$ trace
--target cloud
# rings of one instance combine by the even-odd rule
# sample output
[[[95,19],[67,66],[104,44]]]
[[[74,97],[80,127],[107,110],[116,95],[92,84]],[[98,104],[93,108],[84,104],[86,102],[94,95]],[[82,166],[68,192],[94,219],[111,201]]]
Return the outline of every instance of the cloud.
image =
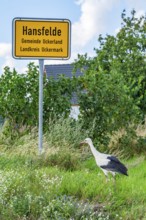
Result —
[[[5,66],[14,67],[14,63],[11,55],[11,43],[0,43],[0,56],[2,59],[0,60],[3,60],[3,64],[1,61],[2,64],[1,65],[1,70],[3,73],[3,69]]]
[[[99,35],[100,33],[104,31],[106,27],[105,22],[106,24],[105,19],[106,15],[115,5],[118,1],[116,0],[89,0],[76,0],[75,3],[81,6],[81,15],[79,21],[74,23],[72,26],[73,33],[71,34],[73,35],[72,37],[73,47],[78,48],[82,48],[86,46],[94,37]]]
[[[26,61],[20,61],[20,62],[15,60],[12,56],[12,44],[10,43],[0,43],[0,56],[1,58],[0,67],[1,65],[0,70],[1,68],[0,74],[4,72],[4,68],[7,66],[10,67],[11,71],[14,67],[19,73],[24,73],[26,70]],[[25,62],[25,66],[24,68],[24,64]]]
[[[13,69],[14,67],[14,61],[12,57],[13,56],[8,55],[4,57],[4,62],[2,66],[2,71],[4,67],[8,66]]]
[[[0,43],[0,57],[4,57],[10,55],[11,53],[11,47],[12,47],[10,43]]]

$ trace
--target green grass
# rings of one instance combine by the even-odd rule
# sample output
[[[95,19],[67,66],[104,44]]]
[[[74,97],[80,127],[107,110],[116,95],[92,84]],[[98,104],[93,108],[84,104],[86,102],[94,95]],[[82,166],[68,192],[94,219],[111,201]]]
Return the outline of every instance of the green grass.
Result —
[[[130,161],[126,161],[129,167],[129,175],[128,177],[120,175],[116,177],[116,186],[112,179],[107,183],[106,183],[104,175],[96,166],[94,160],[90,159],[83,162],[82,166],[79,170],[69,171],[63,170],[56,167],[44,167],[39,163],[33,162],[28,158],[1,156],[0,165],[0,179],[1,183],[0,190],[0,219],[72,219],[95,219],[99,219],[100,214],[102,219],[120,219],[129,220],[146,219],[146,198],[145,194],[146,190],[146,183],[145,185],[146,177],[146,161],[142,160],[137,165],[133,165],[137,158]],[[94,210],[96,204],[100,204],[100,210],[96,212]]]
[[[136,156],[131,159],[123,161],[128,167],[129,176],[117,175],[115,184],[112,178],[107,183],[104,175],[101,170],[97,167],[91,152],[86,149],[81,149],[78,143],[84,138],[85,134],[81,133],[80,128],[70,127],[67,130],[69,123],[62,126],[56,125],[51,130],[51,134],[44,135],[44,151],[42,155],[38,155],[37,140],[37,136],[35,132],[31,134],[26,134],[12,141],[2,135],[0,139],[0,220],[7,220],[72,220],[119,220],[146,220],[146,163],[145,156]],[[57,136],[55,135],[57,129]],[[60,130],[65,128],[65,130]],[[74,141],[76,136],[76,141]]]

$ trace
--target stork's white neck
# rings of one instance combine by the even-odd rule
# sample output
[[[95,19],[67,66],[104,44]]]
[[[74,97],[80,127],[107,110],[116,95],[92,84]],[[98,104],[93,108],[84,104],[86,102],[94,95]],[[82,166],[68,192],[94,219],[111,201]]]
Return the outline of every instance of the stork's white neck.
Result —
[[[97,151],[94,146],[92,142],[87,143],[89,144],[91,150],[93,155],[96,156],[100,154],[101,153]]]

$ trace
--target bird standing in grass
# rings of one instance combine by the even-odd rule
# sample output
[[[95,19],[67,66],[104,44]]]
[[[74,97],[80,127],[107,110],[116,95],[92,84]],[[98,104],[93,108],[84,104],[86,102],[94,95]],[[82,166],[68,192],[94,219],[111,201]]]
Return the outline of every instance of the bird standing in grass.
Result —
[[[111,155],[98,152],[95,148],[91,139],[90,138],[86,138],[83,142],[80,143],[83,144],[87,144],[89,145],[93,155],[96,161],[96,163],[101,169],[104,173],[107,179],[108,177],[108,173],[111,173],[113,176],[114,177],[116,173],[118,173],[128,176],[127,172],[128,170],[124,164],[119,161],[116,157]]]

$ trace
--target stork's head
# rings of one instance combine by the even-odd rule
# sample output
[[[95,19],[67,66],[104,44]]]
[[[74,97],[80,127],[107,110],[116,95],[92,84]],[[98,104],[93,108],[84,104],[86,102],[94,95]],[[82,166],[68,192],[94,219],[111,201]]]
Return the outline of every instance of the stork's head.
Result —
[[[86,138],[85,140],[80,143],[83,144],[87,144],[92,145],[92,140],[90,138]]]

